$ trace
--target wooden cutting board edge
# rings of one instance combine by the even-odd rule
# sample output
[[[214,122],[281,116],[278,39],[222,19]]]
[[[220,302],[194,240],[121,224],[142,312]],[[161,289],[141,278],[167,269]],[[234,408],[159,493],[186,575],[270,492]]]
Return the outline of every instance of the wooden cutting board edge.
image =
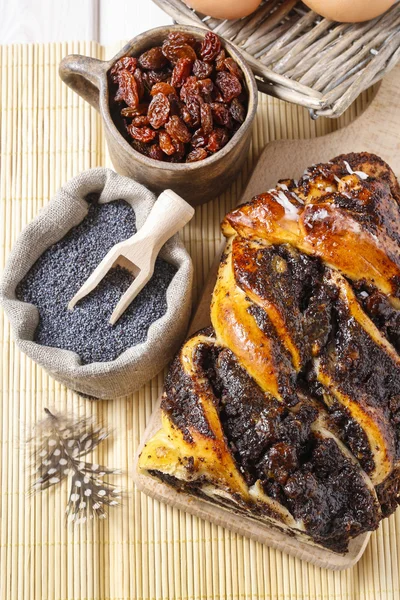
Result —
[[[291,177],[300,177],[305,168],[317,162],[327,162],[337,154],[366,151],[379,155],[390,165],[396,174],[400,175],[400,65],[392,70],[382,82],[376,96],[364,112],[347,127],[324,136],[312,139],[275,141],[267,145],[260,156],[238,204],[259,193],[274,187],[279,179]],[[138,458],[147,440],[151,438],[161,426],[159,401],[151,417],[135,456],[132,476],[139,490],[154,498],[255,540],[321,567],[336,570],[347,569],[356,564],[364,552],[371,534],[365,533],[350,541],[348,553],[343,555],[304,542],[271,526],[241,515],[237,516],[232,512],[203,500],[175,490],[151,477],[141,474],[138,470]],[[212,266],[200,301],[190,327],[189,334],[208,325],[210,300],[215,281],[220,259],[225,243],[223,243]]]

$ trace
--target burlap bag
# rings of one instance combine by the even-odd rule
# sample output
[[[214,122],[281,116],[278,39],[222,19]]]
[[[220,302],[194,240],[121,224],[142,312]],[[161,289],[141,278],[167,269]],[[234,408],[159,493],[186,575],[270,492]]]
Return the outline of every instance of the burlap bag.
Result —
[[[89,208],[83,197],[92,192],[100,193],[100,203],[123,199],[130,203],[136,214],[136,225],[138,229],[142,226],[155,200],[154,194],[138,183],[104,168],[95,168],[84,172],[70,180],[41,211],[36,219],[25,228],[17,240],[7,262],[0,286],[1,302],[10,321],[13,333],[19,348],[42,367],[58,381],[79,393],[103,399],[111,399],[132,393],[154,376],[170,361],[185,336],[191,308],[192,270],[191,260],[177,234],[166,243],[160,253],[160,257],[175,265],[178,269],[167,291],[167,313],[151,325],[145,342],[128,349],[113,361],[81,365],[77,353],[39,345],[32,341],[39,317],[38,310],[33,305],[16,300],[15,293],[16,287],[42,253],[51,245],[61,239],[74,226],[81,222]]]

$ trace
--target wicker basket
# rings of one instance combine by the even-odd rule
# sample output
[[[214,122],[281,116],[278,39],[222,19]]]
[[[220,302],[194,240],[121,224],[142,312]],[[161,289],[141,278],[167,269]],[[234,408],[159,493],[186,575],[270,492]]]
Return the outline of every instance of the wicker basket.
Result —
[[[319,116],[339,117],[363,90],[380,80],[400,59],[400,0],[396,0],[395,4],[383,15],[365,23],[351,24],[340,24],[321,17],[296,0],[264,0],[258,9],[248,17],[232,21],[220,20],[199,14],[187,7],[182,0],[152,0],[178,23],[195,25],[210,29],[237,45],[254,71],[260,91],[309,108],[312,118]]]

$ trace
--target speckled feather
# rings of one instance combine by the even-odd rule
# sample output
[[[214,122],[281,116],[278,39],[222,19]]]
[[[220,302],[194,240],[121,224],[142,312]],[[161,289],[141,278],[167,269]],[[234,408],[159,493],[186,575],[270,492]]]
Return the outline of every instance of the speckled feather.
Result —
[[[85,456],[96,448],[110,434],[106,429],[89,418],[77,420],[67,416],[55,414],[45,407],[46,418],[35,425],[33,435],[27,442],[33,446],[33,460],[35,467],[35,480],[32,487],[32,492],[44,491],[69,477],[71,478],[71,486],[66,513],[69,521],[81,524],[95,517],[106,518],[107,514],[105,510],[105,506],[116,506],[120,504],[121,490],[103,480],[104,476],[119,474],[119,470],[88,462],[84,460]]]

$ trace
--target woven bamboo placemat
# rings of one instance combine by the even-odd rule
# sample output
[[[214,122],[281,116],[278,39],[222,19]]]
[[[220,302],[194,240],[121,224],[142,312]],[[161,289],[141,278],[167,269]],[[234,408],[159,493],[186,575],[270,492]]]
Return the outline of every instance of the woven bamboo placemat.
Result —
[[[56,382],[17,350],[11,338],[8,322],[1,318],[2,359],[0,364],[2,393],[0,456],[1,460],[0,509],[0,581],[1,599],[58,600],[173,600],[237,600],[258,598],[269,600],[399,600],[400,511],[384,522],[374,534],[362,559],[353,569],[341,572],[325,571],[161,504],[135,491],[129,475],[135,450],[162,387],[162,373],[132,397],[116,401],[94,403],[79,397]],[[0,47],[1,81],[0,85],[1,131],[1,259],[3,264],[17,235],[62,184],[82,170],[101,165],[109,166],[99,115],[59,81],[57,70],[61,57],[73,52],[108,59],[121,46],[105,49],[93,43],[58,44]],[[64,516],[68,490],[66,484],[35,496],[28,496],[30,480],[23,440],[31,424],[42,418],[45,405],[61,412],[73,412],[76,416],[92,415],[108,424],[115,434],[98,449],[97,462],[123,469],[127,474],[118,478],[127,492],[123,507],[112,510],[108,519],[82,528],[65,528]],[[198,298],[220,240],[219,223],[224,213],[236,204],[244,184],[261,150],[268,141],[281,138],[315,137],[343,126],[363,110],[373,93],[370,89],[337,121],[320,119],[313,123],[304,109],[261,95],[250,154],[240,177],[219,199],[197,209],[195,218],[183,233],[183,239],[193,258],[195,269],[195,298]]]

